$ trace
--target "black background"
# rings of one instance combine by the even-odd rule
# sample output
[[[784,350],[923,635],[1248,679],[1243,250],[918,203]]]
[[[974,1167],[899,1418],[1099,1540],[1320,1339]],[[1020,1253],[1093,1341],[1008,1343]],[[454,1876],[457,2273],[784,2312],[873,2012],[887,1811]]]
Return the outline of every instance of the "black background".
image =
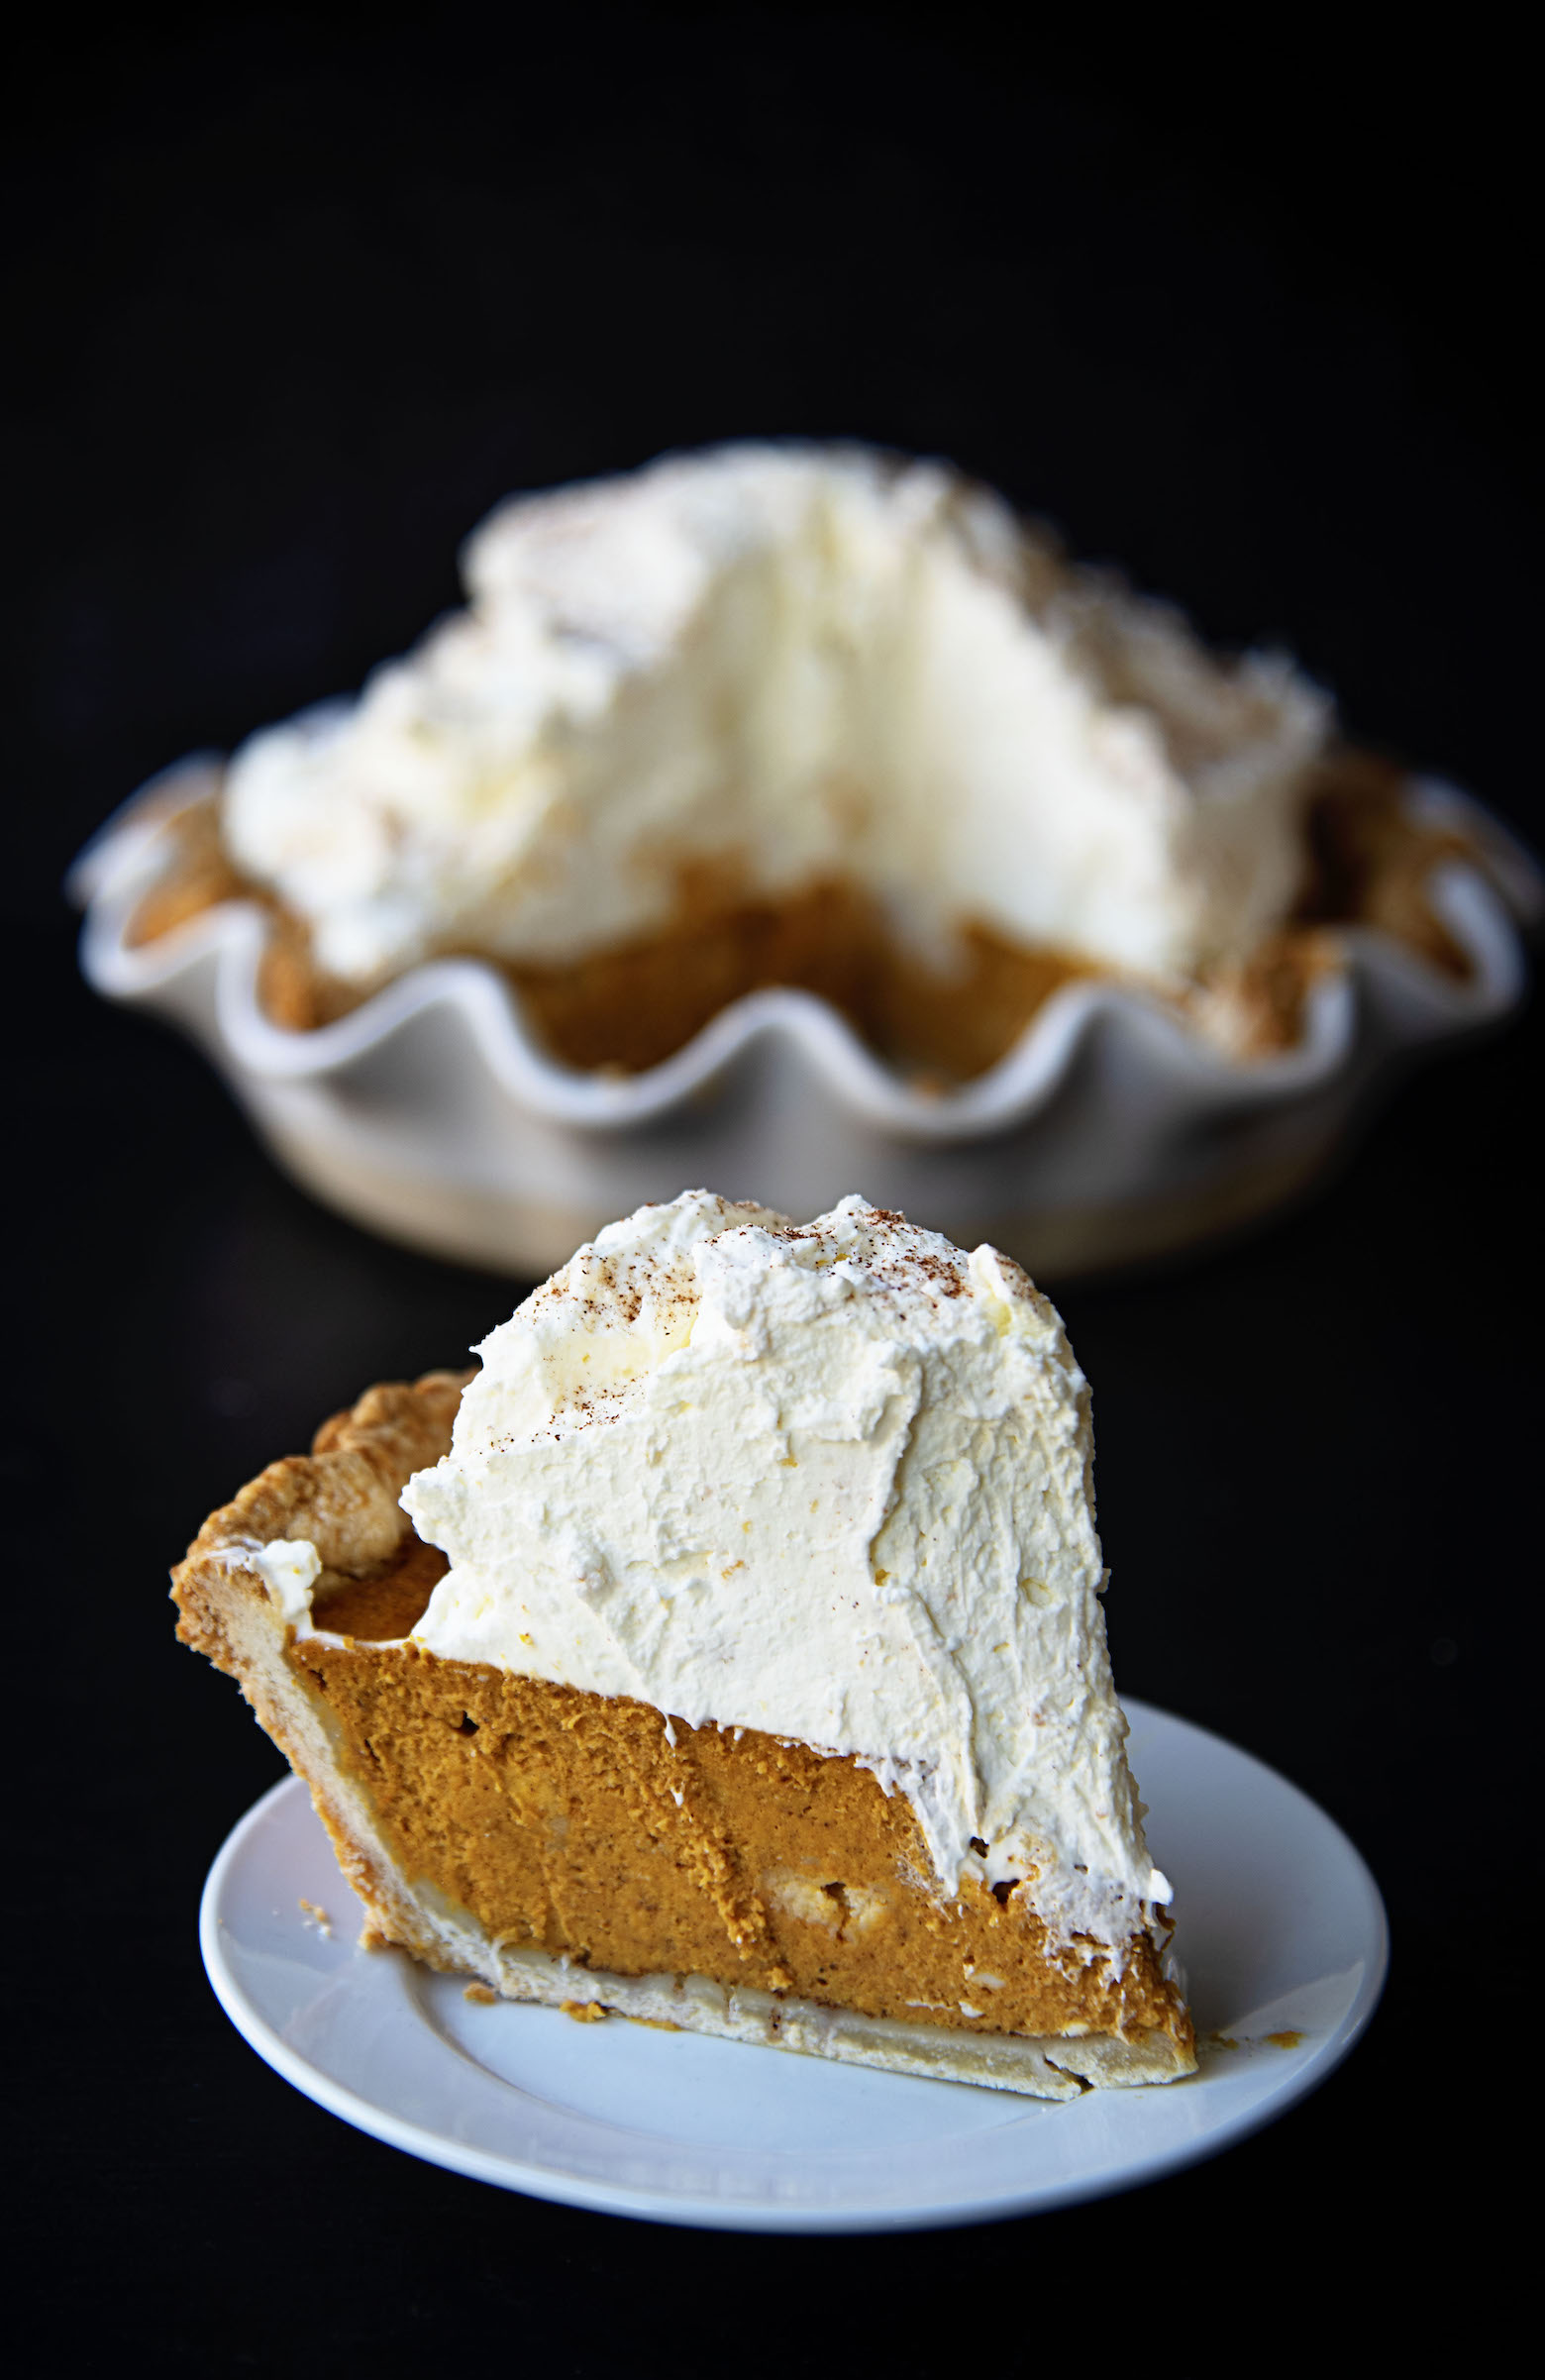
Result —
[[[968,6],[942,13],[590,8],[560,16],[232,14],[218,31],[154,12],[95,46],[67,19],[28,37],[8,138],[9,326],[22,334],[6,446],[14,656],[4,940],[12,981],[7,1499],[12,1604],[11,2102],[35,2358],[52,2369],[141,2345],[177,2370],[534,2356],[553,2373],[867,2363],[905,2374],[1093,2350],[1203,2369],[1296,2334],[1328,2350],[1414,2300],[1431,2331],[1486,2329],[1502,2268],[1466,2264],[1463,2226],[1488,2195],[1494,2119],[1513,2119],[1532,1986],[1514,1926],[1537,1887],[1526,1625],[1537,1477],[1537,1020],[1438,1061],[1399,1089],[1336,1181],[1299,1213],[1184,1269],[1059,1293],[1095,1399],[1113,1651],[1121,1686],[1216,1728],[1288,1771],[1350,1829],[1388,1895],[1395,1964],[1371,2035],[1315,2100],[1214,2163],[1119,2201],[974,2232],[823,2243],[675,2232],[535,2205],[412,2163],[317,2111],[264,2069],[217,2011],[196,1957],[197,1891],[222,1836],[280,1765],[226,1684],[173,1645],[163,1575],[209,1507],[368,1381],[453,1361],[514,1302],[510,1285],[388,1249],[314,1207],[277,1176],[201,1061],[79,986],[59,878],[88,831],[154,767],[346,686],[455,599],[455,544],[496,496],[731,433],[853,434],[954,457],[1231,640],[1279,637],[1337,691],[1352,729],[1465,783],[1539,841],[1539,547],[1528,350],[1539,293],[1522,67],[1494,47],[1351,52],[1344,30],[1274,19],[1269,38],[1059,26]]]

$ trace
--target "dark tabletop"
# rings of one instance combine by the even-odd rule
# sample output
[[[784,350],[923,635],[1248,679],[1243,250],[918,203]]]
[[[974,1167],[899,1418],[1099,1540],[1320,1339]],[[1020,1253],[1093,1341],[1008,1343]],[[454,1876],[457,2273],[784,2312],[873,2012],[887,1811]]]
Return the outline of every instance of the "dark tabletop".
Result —
[[[1537,1018],[1429,1064],[1390,1093],[1337,1179],[1288,1219],[1181,1269],[1055,1290],[1093,1389],[1117,1684],[1243,1743],[1316,1796],[1372,1862],[1393,1922],[1392,1980],[1367,2040],[1315,2098],[1214,2162],[1116,2201],[976,2231],[826,2243],[680,2232],[538,2205],[423,2166],[350,2130],[269,2073],[216,2008],[196,1953],[196,1900],[212,1853],[281,1764],[223,1679],[174,1645],[163,1576],[209,1508],[369,1381],[453,1362],[515,1302],[512,1284],[389,1248],[313,1205],[273,1170],[207,1066],[166,1032],[89,996],[58,880],[87,832],[154,768],[355,682],[455,599],[454,547],[495,497],[727,434],[853,434],[955,458],[1232,641],[1277,637],[1337,691],[1352,729],[1468,786],[1539,841],[1540,615],[1525,343],[1539,292],[1508,60],[1368,59],[1279,21],[1274,58],[1088,29],[1004,41],[1005,19],[972,5],[938,13],[599,8],[526,26],[511,53],[466,10],[377,16],[369,39],[275,13],[195,35],[168,15],[90,52],[45,23],[20,83],[8,222],[25,362],[7,444],[22,766],[11,760],[5,949],[12,976],[7,1487],[12,1671],[10,2103],[35,2367],[140,2346],[177,2370],[541,2359],[545,2371],[1020,2368],[1078,2342],[1206,2370],[1270,2337],[1345,2344],[1396,2298],[1484,2328],[1454,2245],[1489,2179],[1491,2125],[1516,2121],[1533,1986],[1513,1928],[1537,1878],[1528,1617],[1538,1416]]]

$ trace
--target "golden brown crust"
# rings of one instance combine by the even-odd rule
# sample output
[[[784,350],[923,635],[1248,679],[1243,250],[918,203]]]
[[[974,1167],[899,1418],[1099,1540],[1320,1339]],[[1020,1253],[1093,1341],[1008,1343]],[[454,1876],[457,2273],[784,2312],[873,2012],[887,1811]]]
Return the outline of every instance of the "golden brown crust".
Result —
[[[124,934],[129,948],[143,947],[226,901],[256,896],[227,854],[221,837],[219,802],[210,794],[161,819],[159,831],[168,844],[168,862],[137,904]]]
[[[1451,861],[1479,859],[1473,844],[1452,826],[1431,826],[1412,817],[1406,797],[1406,778],[1396,765],[1376,755],[1345,748],[1329,757],[1319,773],[1307,815],[1308,869],[1296,915],[1304,927],[1357,923],[1387,934],[1417,952],[1433,968],[1463,982],[1471,973],[1470,961],[1433,909],[1429,887],[1433,871]]]
[[[352,1408],[328,1418],[316,1432],[311,1455],[280,1458],[208,1518],[173,1577],[176,1598],[190,1569],[227,1551],[244,1552],[280,1538],[304,1538],[315,1546],[325,1569],[318,1591],[325,1595],[329,1582],[367,1579],[392,1559],[413,1532],[397,1499],[413,1472],[430,1466],[449,1450],[452,1425],[470,1371],[429,1373],[415,1383],[372,1386]]]
[[[556,1997],[543,1976],[606,1976],[615,1998],[673,1974],[773,2011],[791,1994],[807,2035],[823,2010],[850,2013],[884,2034],[829,2052],[892,2063],[939,2058],[935,2035],[1105,2040],[1115,2066],[1092,2079],[1157,2079],[1191,2068],[1190,2020],[1148,1936],[1137,1934],[1119,1959],[1101,1944],[1055,1951],[1021,1894],[966,1882],[954,1897],[939,1892],[911,1807],[854,1762],[757,1732],[671,1724],[654,1707],[436,1657],[397,1635],[419,1615],[441,1558],[417,1541],[396,1500],[410,1473],[445,1453],[464,1378],[442,1373],[373,1391],[319,1429],[312,1455],[275,1463],[206,1523],[174,1577],[180,1636],[240,1680],[260,1720],[304,1777],[376,1932],[438,1965],[473,1972],[519,1996]],[[317,1614],[325,1633],[294,1633],[270,1604],[254,1556],[264,1541],[309,1536],[326,1563]]]
[[[291,1031],[313,1030],[359,1005],[360,993],[324,975],[313,963],[306,927],[261,887],[241,873],[223,847],[218,796],[209,795],[189,803],[161,822],[167,846],[167,863],[135,907],[124,935],[130,949],[146,946],[229,901],[248,900],[265,911],[267,929],[258,968],[258,993],[261,1006],[272,1021]]]
[[[450,1449],[450,1432],[470,1371],[431,1371],[410,1387],[403,1380],[368,1389],[353,1408],[321,1423],[309,1454],[285,1454],[204,1521],[180,1569],[232,1547],[270,1545],[274,1537],[306,1537],[317,1549],[325,1573],[362,1579],[390,1559],[413,1529],[397,1500],[415,1471],[424,1471]]]

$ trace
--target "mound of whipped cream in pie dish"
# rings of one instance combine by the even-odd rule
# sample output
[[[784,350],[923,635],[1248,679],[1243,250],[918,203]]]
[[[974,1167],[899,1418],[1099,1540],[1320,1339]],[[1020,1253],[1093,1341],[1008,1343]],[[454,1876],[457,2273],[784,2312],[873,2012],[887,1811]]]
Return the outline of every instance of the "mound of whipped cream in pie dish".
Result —
[[[144,900],[129,939],[143,944],[220,899],[256,895],[271,913],[259,993],[272,1019],[302,1031],[337,1018],[424,959],[471,953],[501,970],[549,1053],[573,1067],[642,1070],[670,1056],[736,996],[776,983],[824,995],[885,1056],[914,1074],[961,1082],[994,1064],[1063,983],[1099,974],[1145,985],[1236,1056],[1289,1045],[1339,920],[1379,923],[1454,974],[1466,963],[1424,898],[1425,876],[1454,840],[1405,821],[1396,773],[1336,746],[1331,702],[1281,656],[1212,657],[1177,614],[1062,558],[1052,540],[951,469],[856,448],[746,445],[670,459],[633,474],[506,502],[464,552],[467,602],[350,702],[257,734],[233,758],[218,795],[178,820],[181,856]]]
[[[607,1227],[482,1343],[480,1372],[376,1388],[320,1429],[311,1455],[276,1462],[207,1522],[173,1579],[181,1637],[232,1674],[311,1791],[375,1938],[474,1980],[474,1991],[1057,2099],[1096,2086],[1166,2083],[1194,2070],[1193,2030],[1169,1951],[1171,1887],[1150,1856],[1106,1650],[1088,1391],[1052,1304],[993,1247],[964,1250],[853,1195],[809,1224],[696,1190]]]

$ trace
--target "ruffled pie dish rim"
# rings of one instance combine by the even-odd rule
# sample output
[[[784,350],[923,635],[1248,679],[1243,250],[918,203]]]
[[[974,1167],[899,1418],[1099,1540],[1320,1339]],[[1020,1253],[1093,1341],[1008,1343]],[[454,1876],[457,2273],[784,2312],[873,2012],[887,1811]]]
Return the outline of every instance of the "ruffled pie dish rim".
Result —
[[[256,899],[227,898],[144,944],[130,942],[133,916],[175,855],[168,829],[182,812],[218,790],[222,758],[200,753],[155,776],[125,802],[89,842],[65,880],[68,896],[85,912],[80,961],[88,981],[103,995],[129,1002],[169,991],[210,957],[217,962],[213,1023],[222,1049],[242,1072],[273,1085],[341,1078],[432,1009],[455,1014],[496,1085],[514,1104],[549,1123],[599,1137],[655,1124],[700,1105],[752,1045],[771,1037],[793,1044],[830,1095],[869,1125],[903,1141],[945,1144],[997,1137],[1047,1111],[1100,1026],[1124,1027],[1198,1111],[1282,1102],[1329,1085],[1352,1064],[1367,996],[1388,994],[1403,1013],[1402,1041],[1417,1047],[1501,1018],[1522,999],[1529,974],[1520,930],[1537,924],[1545,907],[1541,870],[1517,839],[1478,802],[1438,778],[1407,779],[1407,808],[1422,825],[1461,832],[1479,857],[1439,862],[1426,885],[1431,909],[1470,963],[1468,981],[1448,976],[1390,935],[1363,925],[1332,927],[1342,958],[1306,989],[1301,1038],[1287,1050],[1236,1057],[1140,984],[1104,975],[1076,980],[1051,992],[1012,1047],[981,1075],[957,1088],[923,1089],[875,1052],[825,997],[795,988],[759,989],[735,998],[667,1060],[631,1076],[577,1071],[549,1055],[525,1020],[519,990],[491,964],[471,956],[421,961],[337,1020],[300,1031],[271,1021],[258,996],[258,974],[271,923]]]

